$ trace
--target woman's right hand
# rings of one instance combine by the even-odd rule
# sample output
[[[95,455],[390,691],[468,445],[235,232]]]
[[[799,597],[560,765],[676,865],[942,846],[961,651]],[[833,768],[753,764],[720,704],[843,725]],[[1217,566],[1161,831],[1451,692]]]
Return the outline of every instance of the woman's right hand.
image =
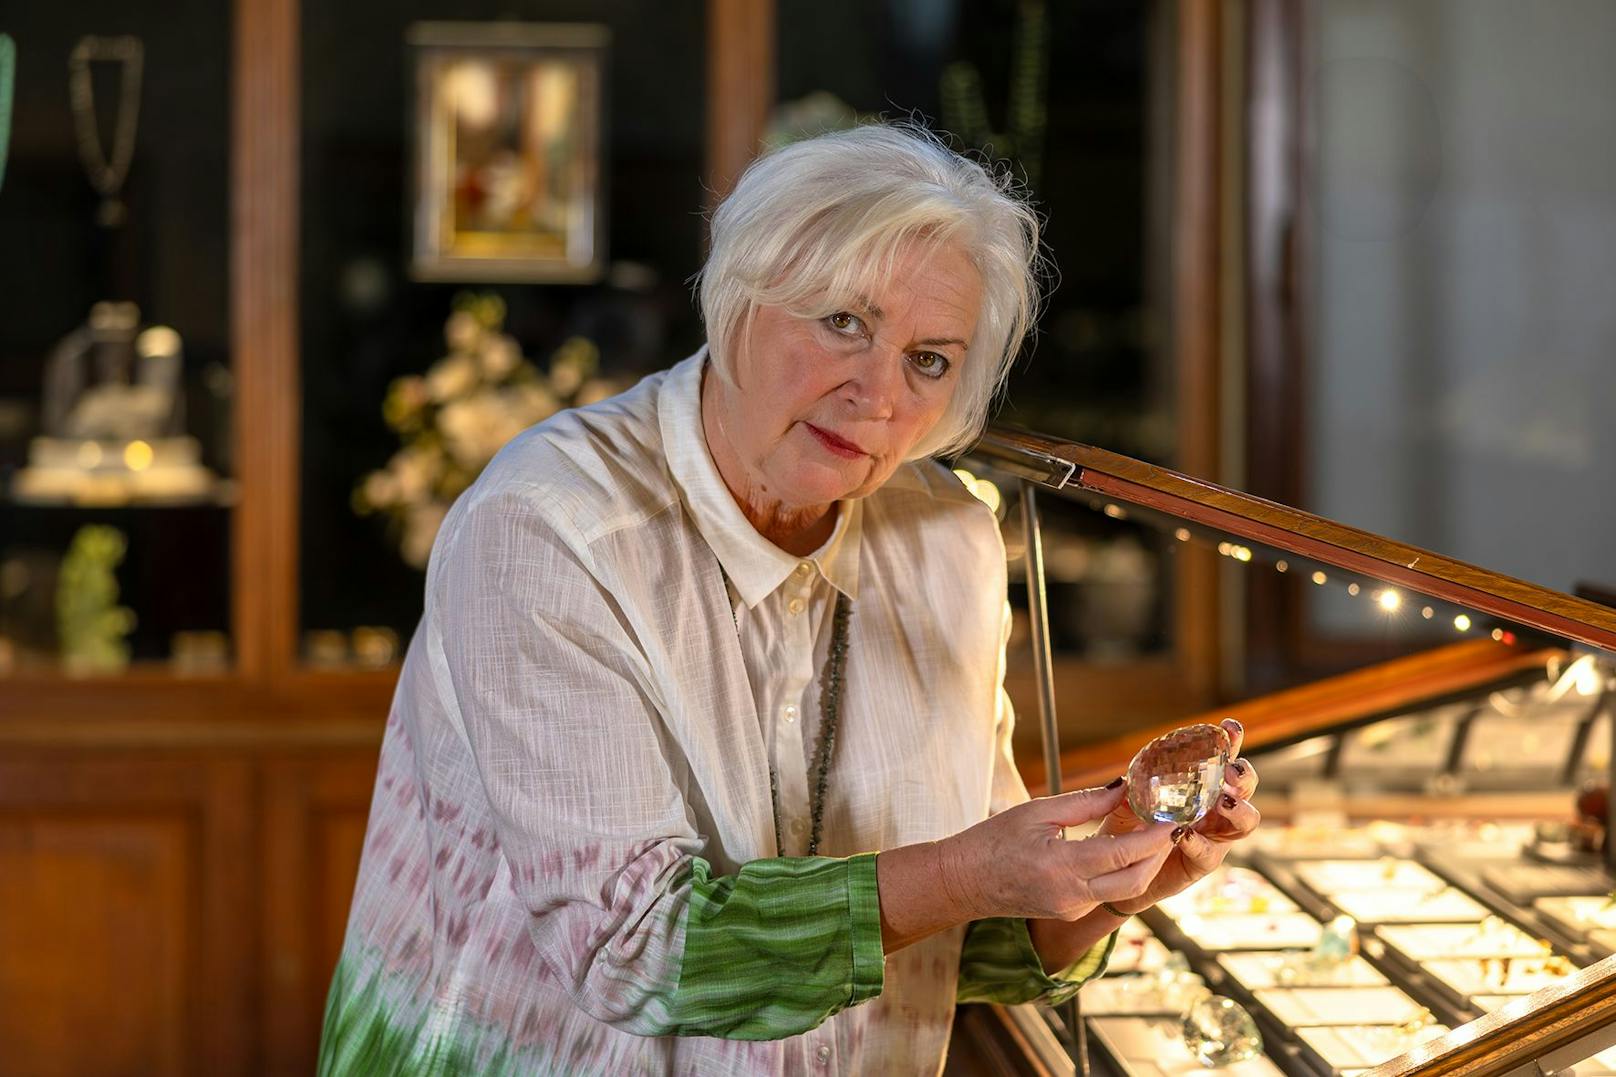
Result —
[[[1125,794],[1121,781],[1110,787],[1087,789],[1033,800],[1011,808],[938,843],[944,885],[969,919],[1010,916],[1074,921],[1090,913],[1101,901],[1124,902],[1143,894],[1172,848],[1173,825],[1162,823],[1120,836],[1098,835],[1068,842],[1063,828],[1101,819],[1119,805]]]

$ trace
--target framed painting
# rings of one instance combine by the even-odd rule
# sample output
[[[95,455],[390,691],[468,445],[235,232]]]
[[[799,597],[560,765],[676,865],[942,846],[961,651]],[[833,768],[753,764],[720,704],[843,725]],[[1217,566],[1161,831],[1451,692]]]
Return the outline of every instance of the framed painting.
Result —
[[[416,79],[412,276],[418,280],[504,282],[588,282],[600,278],[604,270],[605,220],[602,174],[604,65],[610,34],[605,26],[497,22],[479,23],[426,22],[413,25],[407,33]]]

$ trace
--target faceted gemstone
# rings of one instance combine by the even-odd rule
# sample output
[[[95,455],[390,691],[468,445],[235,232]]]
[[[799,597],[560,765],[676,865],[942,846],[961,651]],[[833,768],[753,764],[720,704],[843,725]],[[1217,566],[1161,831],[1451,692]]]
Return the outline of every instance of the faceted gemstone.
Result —
[[[1243,1007],[1227,997],[1208,995],[1193,1004],[1183,1016],[1184,1044],[1204,1067],[1214,1068],[1230,1065],[1255,1057],[1262,1049],[1262,1039],[1254,1019]]]
[[[1127,794],[1130,806],[1141,819],[1188,826],[1202,818],[1216,801],[1220,793],[1231,746],[1228,734],[1221,726],[1198,724],[1175,730],[1150,742],[1134,757],[1128,769]]]
[[[1331,920],[1321,932],[1320,938],[1311,953],[1319,964],[1340,964],[1359,952],[1359,939],[1356,922],[1350,916],[1340,915]]]

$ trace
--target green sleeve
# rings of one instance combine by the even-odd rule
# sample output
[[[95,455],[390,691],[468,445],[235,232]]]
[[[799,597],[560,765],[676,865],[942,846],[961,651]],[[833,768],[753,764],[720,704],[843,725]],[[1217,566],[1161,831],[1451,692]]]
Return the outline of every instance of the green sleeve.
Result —
[[[762,859],[745,864],[736,875],[712,878],[706,861],[693,857],[680,974],[670,1010],[674,1034],[719,1036],[736,1039],[777,1039],[806,1032],[844,1008],[879,995],[885,980],[874,853],[845,858],[808,857]]]
[[[968,928],[962,952],[956,992],[957,1002],[987,1002],[1014,1004],[1039,1000],[1054,1005],[1070,1000],[1084,983],[1103,974],[1116,940],[1116,932],[1107,935],[1066,968],[1051,975],[1046,972],[1031,940],[1025,918],[993,918],[973,922]]]

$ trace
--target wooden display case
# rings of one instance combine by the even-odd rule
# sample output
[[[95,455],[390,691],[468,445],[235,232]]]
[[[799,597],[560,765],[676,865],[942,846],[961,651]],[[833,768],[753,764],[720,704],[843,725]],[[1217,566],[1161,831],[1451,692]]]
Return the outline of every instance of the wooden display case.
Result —
[[[1038,514],[1025,506],[1058,497],[1154,529],[1187,547],[1207,546],[1242,571],[1291,576],[1338,592],[1361,622],[1347,627],[1433,641],[1428,650],[1057,754],[1046,740],[1048,789],[1100,785],[1122,772],[1144,739],[1183,724],[1236,716],[1263,784],[1256,796],[1264,827],[1213,878],[1131,921],[1120,964],[1089,989],[1090,1013],[1057,1015],[1034,1007],[1002,1008],[969,1019],[1009,1063],[1000,1072],[1070,1072],[1085,1050],[1095,1072],[1126,1075],[1202,1072],[1184,1045],[1181,1014],[1201,992],[1227,996],[1250,1011],[1265,1042],[1262,1056],[1227,1066],[1227,1072],[1342,1077],[1375,1067],[1376,1074],[1509,1073],[1532,1067],[1606,1074],[1616,1060],[1616,914],[1608,910],[1616,878],[1608,862],[1613,703],[1616,699],[1616,610],[1097,449],[1016,431],[995,430],[965,463],[977,479],[996,481],[1011,501],[1019,490],[1034,552]],[[1329,945],[1345,928],[1352,925],[1356,957]],[[1047,685],[1043,705],[1083,708]],[[1036,552],[1026,570],[1039,576]]]

